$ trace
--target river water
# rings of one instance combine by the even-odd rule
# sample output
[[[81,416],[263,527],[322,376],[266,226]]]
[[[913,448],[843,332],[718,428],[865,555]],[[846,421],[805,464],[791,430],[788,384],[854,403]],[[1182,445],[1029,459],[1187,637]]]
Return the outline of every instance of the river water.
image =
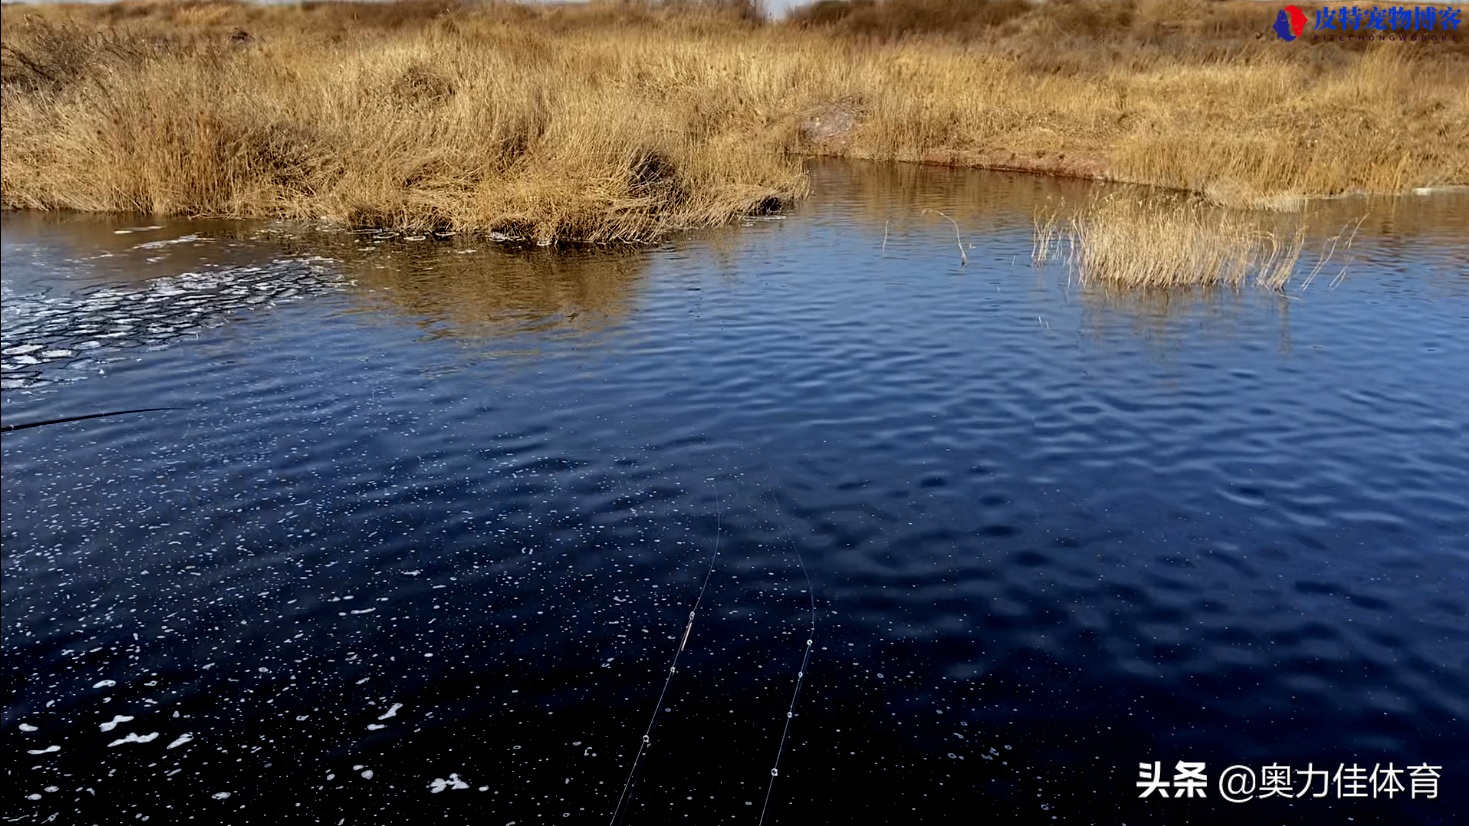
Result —
[[[1005,823],[1464,823],[1469,805],[1469,196],[1451,195],[1317,205],[1308,249],[1361,219],[1356,237],[1295,300],[1256,290],[1163,297],[1082,289],[1060,268],[1030,264],[1033,213],[1088,197],[1092,184],[897,165],[813,164],[814,197],[786,216],[682,236],[660,246],[558,252],[469,238],[377,239],[284,224],[18,214],[3,216],[5,425],[140,408],[170,409],[16,430],[3,435],[4,816],[25,823],[937,823],[963,819]],[[1160,792],[1141,796],[1156,762]]]

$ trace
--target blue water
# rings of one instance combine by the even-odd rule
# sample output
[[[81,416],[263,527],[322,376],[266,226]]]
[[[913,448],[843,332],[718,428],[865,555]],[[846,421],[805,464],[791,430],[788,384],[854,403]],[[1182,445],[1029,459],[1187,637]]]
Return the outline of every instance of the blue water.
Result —
[[[959,817],[1006,823],[1465,822],[1469,817],[1469,379],[1469,199],[1459,196],[1326,204],[1313,209],[1310,250],[1366,214],[1354,242],[1296,299],[1263,292],[1152,296],[1081,289],[1062,268],[1030,265],[1032,216],[1038,207],[1085,199],[1089,185],[1021,176],[910,167],[816,164],[812,200],[780,219],[683,236],[655,248],[523,249],[472,238],[379,241],[301,226],[11,214],[4,216],[5,351],[45,338],[49,349],[99,345],[11,370],[25,380],[1,395],[5,425],[146,406],[177,409],[22,429],[3,435],[4,816],[62,823],[611,823],[664,823],[940,823]],[[1290,796],[1225,803],[1218,782],[1229,766],[1292,768]],[[1139,797],[1140,762],[1174,780],[1178,761],[1205,763],[1206,797]],[[1349,799],[1354,766],[1385,779],[1390,762],[1405,790]]]

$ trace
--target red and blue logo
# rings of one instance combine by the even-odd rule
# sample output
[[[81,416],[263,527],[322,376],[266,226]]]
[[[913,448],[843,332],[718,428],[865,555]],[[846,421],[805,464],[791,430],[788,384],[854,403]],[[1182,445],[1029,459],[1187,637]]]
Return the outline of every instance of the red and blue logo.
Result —
[[[1302,34],[1307,23],[1307,18],[1304,12],[1293,4],[1280,11],[1273,27],[1279,39],[1286,41],[1293,41]]]
[[[1396,6],[1388,8],[1370,6],[1365,8],[1354,6],[1318,9],[1315,13],[1315,26],[1310,35],[1311,42],[1328,41],[1408,41],[1423,42],[1445,40],[1459,42],[1458,31],[1463,8],[1410,7]],[[1304,36],[1308,18],[1299,6],[1289,5],[1278,12],[1273,29],[1280,41],[1294,41]]]

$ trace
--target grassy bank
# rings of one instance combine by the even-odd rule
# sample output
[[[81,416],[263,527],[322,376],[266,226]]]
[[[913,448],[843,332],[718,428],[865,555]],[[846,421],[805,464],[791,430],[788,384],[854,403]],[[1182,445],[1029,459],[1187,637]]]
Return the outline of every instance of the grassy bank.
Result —
[[[162,2],[4,8],[0,201],[6,207],[324,219],[353,225],[493,231],[543,240],[636,241],[777,207],[806,193],[799,156],[813,154],[1025,169],[1153,184],[1195,191],[1228,206],[1291,207],[1300,197],[1468,183],[1469,43],[1279,43],[1271,31],[1275,6],[1178,0],[1086,0],[1046,3],[907,0],[855,5],[825,3],[782,24],[766,23],[741,3],[610,4],[560,7],[410,1],[384,4],[309,3],[293,6]]]

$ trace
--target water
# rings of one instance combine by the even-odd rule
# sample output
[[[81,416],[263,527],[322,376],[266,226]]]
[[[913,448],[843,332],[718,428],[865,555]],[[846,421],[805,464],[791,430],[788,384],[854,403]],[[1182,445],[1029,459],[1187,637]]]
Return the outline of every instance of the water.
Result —
[[[1469,441],[1469,199],[1458,196],[1336,203],[1313,211],[1312,248],[1365,213],[1345,279],[1330,289],[1343,255],[1296,301],[1256,292],[1159,298],[1085,290],[1029,263],[1031,216],[1039,206],[1086,198],[1085,183],[911,167],[816,164],[814,198],[785,219],[684,236],[658,248],[553,253],[464,238],[378,241],[286,225],[4,215],[5,424],[135,408],[176,408],[9,432],[3,439],[5,817],[56,823],[610,823],[666,680],[668,687],[623,822],[760,823],[765,823],[946,822],[961,812],[1013,823],[1460,822],[1469,814]],[[1218,779],[1231,765],[1291,767],[1291,797],[1224,803]],[[1350,800],[1353,766],[1386,768],[1441,766],[1437,799],[1402,772],[1403,792]],[[1173,780],[1178,760],[1205,763],[1206,798],[1139,798],[1140,762]],[[953,226],[922,209],[942,209],[958,222],[970,264],[960,268]],[[789,719],[807,639],[812,651]]]

